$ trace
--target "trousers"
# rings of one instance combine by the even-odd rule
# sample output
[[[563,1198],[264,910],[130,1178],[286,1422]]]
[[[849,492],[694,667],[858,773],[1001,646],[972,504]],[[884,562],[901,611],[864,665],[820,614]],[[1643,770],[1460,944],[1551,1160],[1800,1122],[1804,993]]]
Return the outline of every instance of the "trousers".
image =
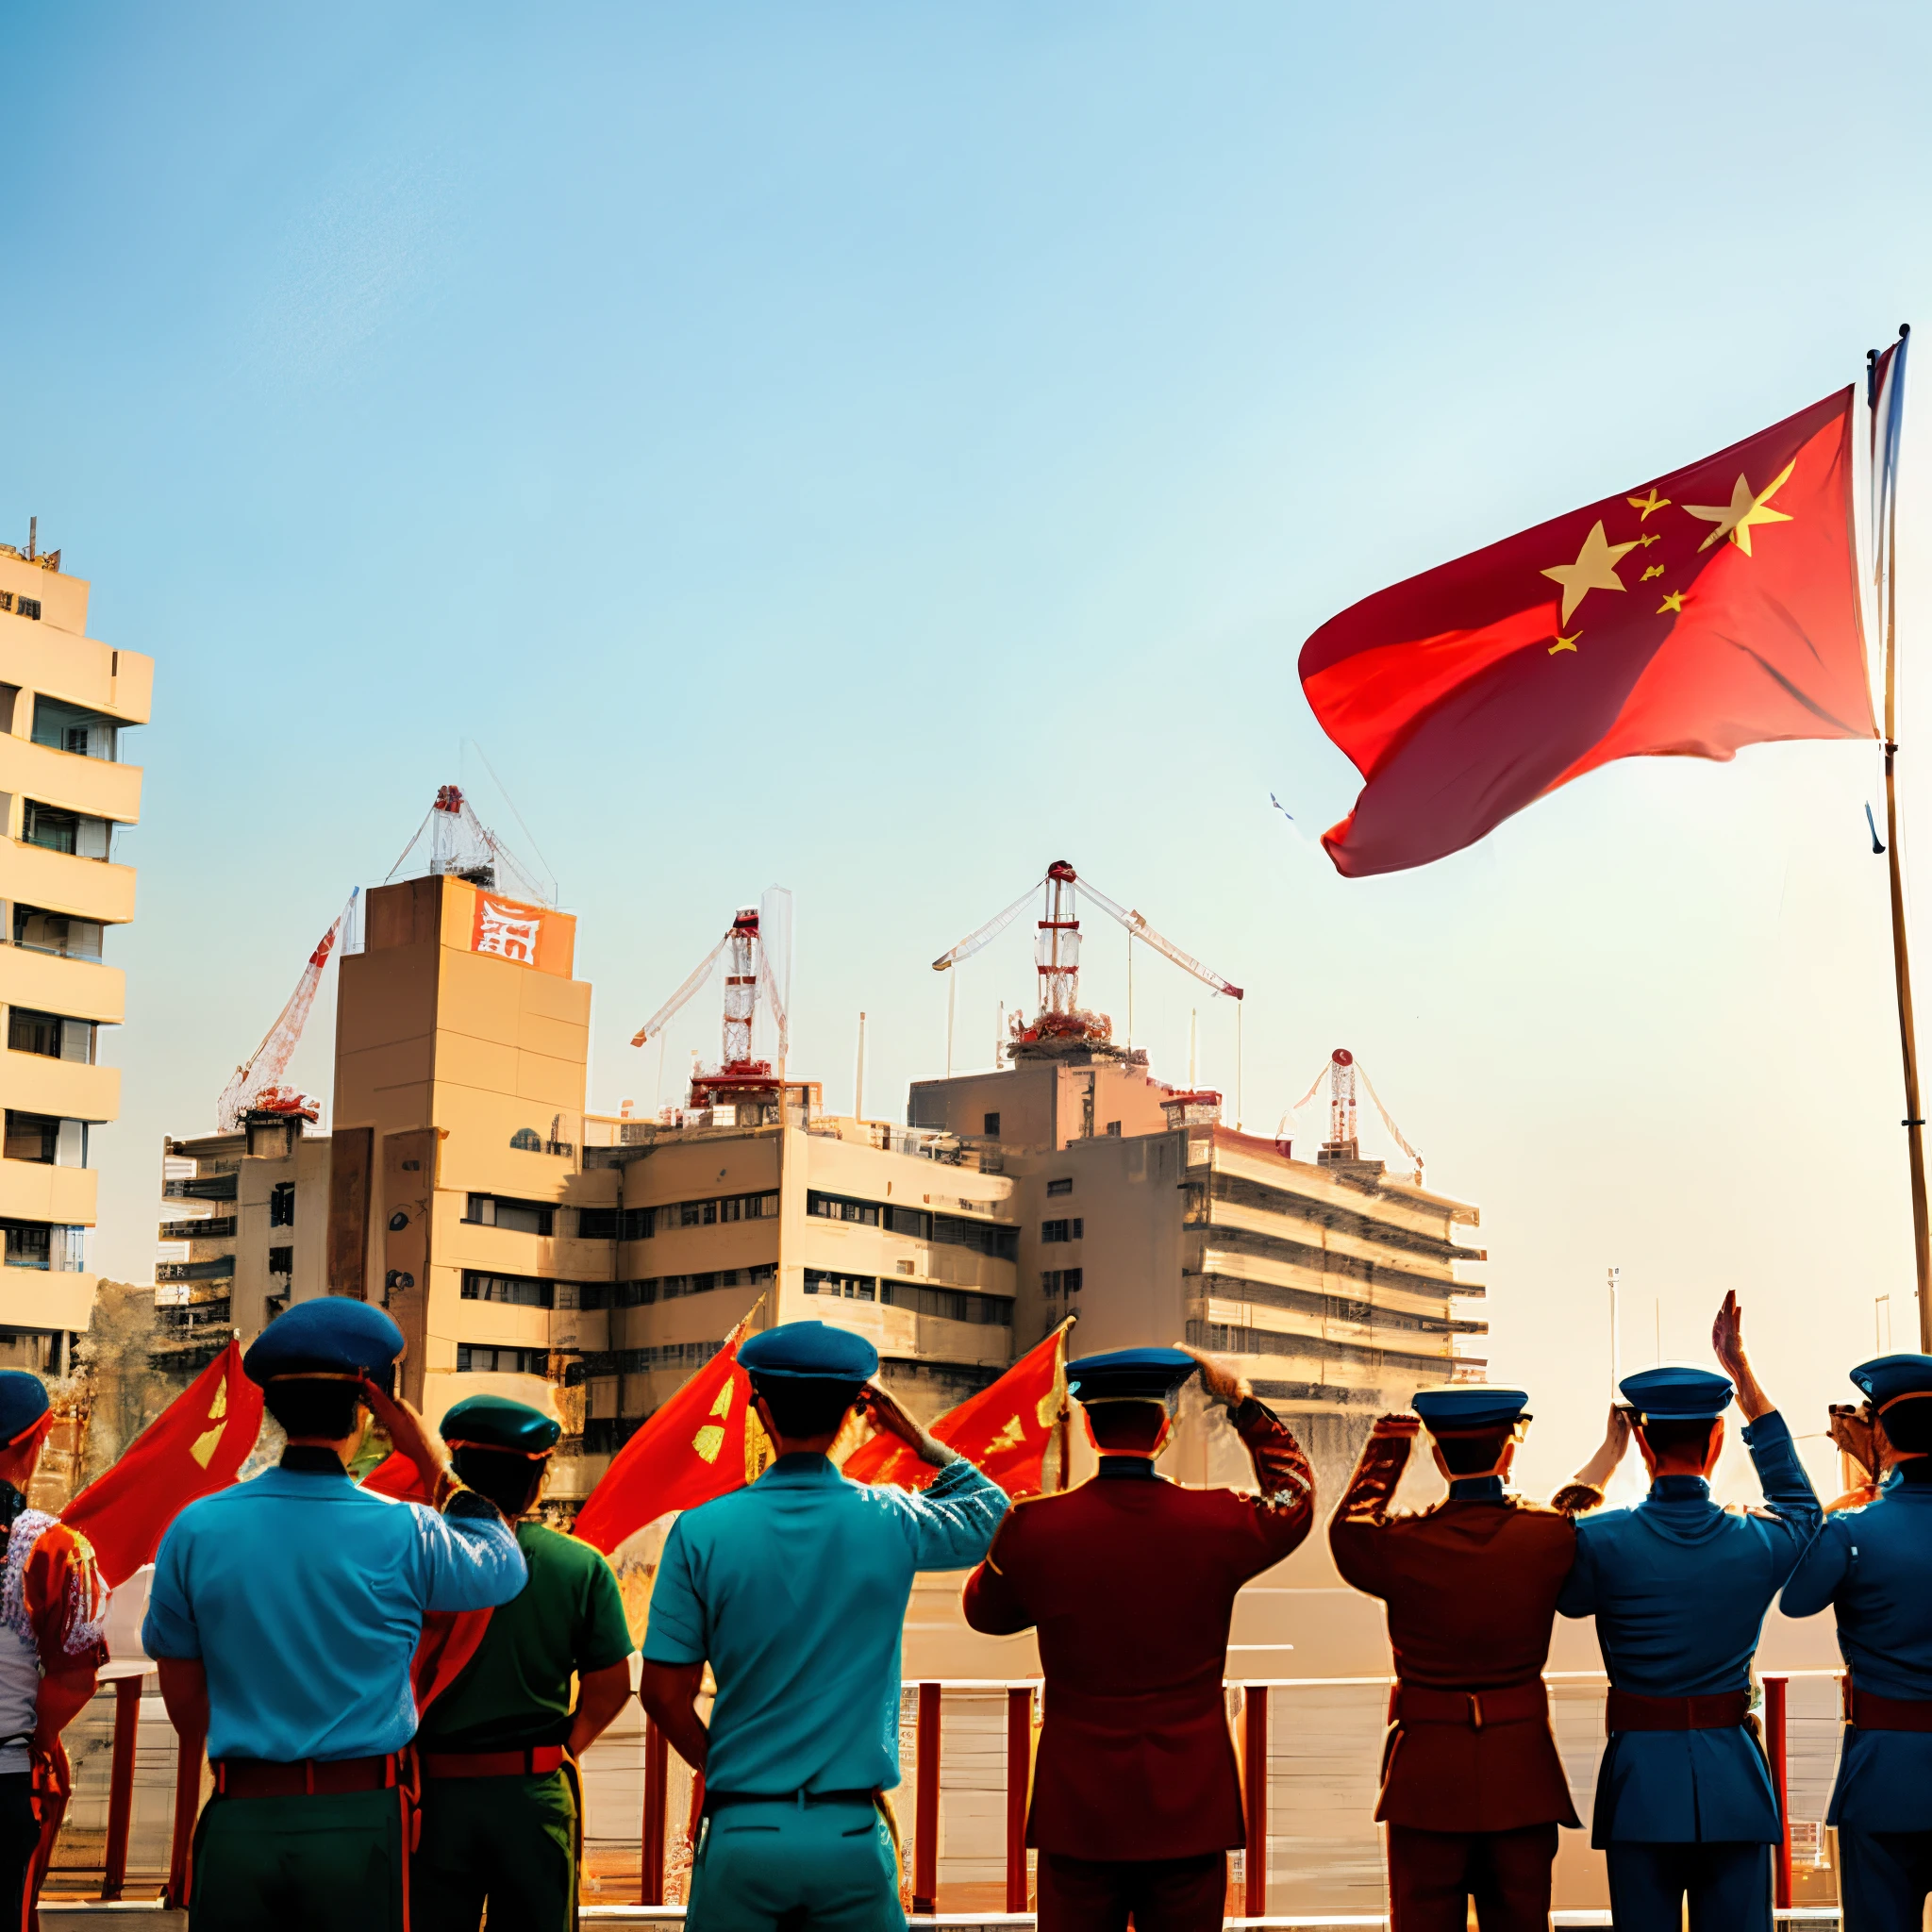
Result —
[[[1924,1902],[1932,1890],[1932,1831],[1874,1833],[1840,1826],[1839,1832],[1841,1899],[1845,1932],[1920,1932]]]
[[[1177,1859],[1113,1861],[1090,1861],[1042,1850],[1038,1856],[1037,1932],[1124,1932],[1131,1916],[1136,1932],[1218,1932],[1224,1921],[1227,1883],[1225,1852]]]
[[[888,1824],[872,1805],[859,1803],[805,1806],[780,1799],[767,1803],[739,1803],[707,1817],[693,1864],[686,1932],[905,1932],[906,1922],[900,1902],[897,1860]]]
[[[1547,1932],[1558,1826],[1554,1823],[1494,1833],[1441,1833],[1391,1824],[1387,1837],[1392,1932],[1465,1932],[1469,1901],[1474,1900],[1480,1932]]]
[[[30,1773],[0,1774],[0,1924],[10,1928],[23,1923],[24,1895],[31,1864],[39,1845],[40,1828],[34,1815]]]
[[[542,1775],[425,1780],[421,1804],[421,1837],[412,1863],[412,1914],[415,1932],[478,1932],[488,1904],[492,1924],[514,1926],[524,1932],[568,1932],[575,1920],[577,1803],[561,1770]]]
[[[392,1789],[341,1794],[252,1798],[214,1796],[205,1806],[195,1832],[189,1923],[192,1932],[405,1932],[408,1918],[404,1793]]]
[[[1679,1932],[1688,1898],[1690,1932],[1773,1932],[1773,1847],[1757,1842],[1710,1841],[1707,1842],[1612,1842],[1606,1850],[1613,1924],[1619,1932]]]

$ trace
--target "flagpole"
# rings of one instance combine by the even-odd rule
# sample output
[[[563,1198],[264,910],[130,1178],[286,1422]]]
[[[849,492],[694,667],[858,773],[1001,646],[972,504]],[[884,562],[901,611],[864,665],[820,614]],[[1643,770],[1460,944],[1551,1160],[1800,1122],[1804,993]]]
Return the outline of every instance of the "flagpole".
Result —
[[[1884,748],[1888,858],[1893,955],[1904,1078],[1915,1268],[1921,1349],[1932,1353],[1932,1226],[1929,1223],[1923,1118],[1910,976],[1896,795],[1896,532],[1897,491],[1895,475],[1890,480],[1886,527]],[[1894,463],[1897,449],[1889,435],[1885,443],[1885,462]],[[1908,325],[1901,325],[1901,348],[1909,333]],[[1902,367],[1893,379],[1903,379]]]

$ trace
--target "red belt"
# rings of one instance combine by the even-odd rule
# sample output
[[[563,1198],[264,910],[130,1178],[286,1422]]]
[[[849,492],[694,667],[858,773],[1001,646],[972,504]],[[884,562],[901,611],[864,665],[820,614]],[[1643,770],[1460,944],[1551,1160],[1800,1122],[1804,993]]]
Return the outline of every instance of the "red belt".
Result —
[[[408,1782],[401,1754],[337,1760],[310,1760],[290,1763],[244,1759],[216,1760],[212,1766],[216,1794],[227,1797],[245,1798],[343,1794],[392,1788]]]
[[[1534,1721],[1547,1716],[1547,1694],[1541,1679],[1524,1684],[1456,1690],[1421,1687],[1399,1681],[1391,1687],[1389,1715],[1391,1724],[1463,1724],[1479,1731],[1488,1725]]]
[[[1684,1731],[1724,1729],[1743,1726],[1750,1716],[1750,1692],[1744,1691],[1669,1698],[1647,1696],[1612,1688],[1608,1692],[1605,1726],[1609,1734],[1642,1731]]]
[[[1865,1690],[1848,1683],[1847,1716],[1855,1729],[1898,1732],[1932,1733],[1932,1701],[1894,1699]]]
[[[468,1779],[511,1776],[546,1775],[558,1770],[565,1761],[565,1747],[554,1745],[509,1751],[461,1753],[425,1753],[421,1760],[425,1776],[433,1779]]]

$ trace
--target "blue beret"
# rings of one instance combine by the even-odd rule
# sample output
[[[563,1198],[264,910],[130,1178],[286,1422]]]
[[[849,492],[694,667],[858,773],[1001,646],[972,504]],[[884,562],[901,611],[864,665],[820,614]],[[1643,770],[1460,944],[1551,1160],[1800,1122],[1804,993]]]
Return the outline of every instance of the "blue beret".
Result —
[[[1702,1420],[1717,1418],[1730,1404],[1735,1393],[1731,1381],[1721,1374],[1690,1365],[1663,1365],[1624,1377],[1619,1387],[1626,1401],[1648,1420]]]
[[[879,1355],[872,1343],[854,1332],[813,1319],[783,1324],[753,1336],[740,1347],[738,1358],[754,1380],[811,1380],[863,1384],[877,1372]]]
[[[0,1445],[10,1445],[31,1429],[48,1411],[51,1403],[46,1389],[38,1376],[25,1370],[0,1370]]]
[[[1068,1390],[1084,1403],[1124,1399],[1170,1402],[1199,1366],[1192,1357],[1171,1348],[1144,1347],[1125,1349],[1085,1357],[1068,1365]]]
[[[1932,1395],[1932,1356],[1907,1353],[1878,1357],[1850,1371],[1850,1379],[1879,1409],[1907,1397]]]
[[[377,1383],[385,1385],[406,1345],[400,1328],[384,1310],[355,1298],[325,1295],[296,1303],[273,1321],[245,1353],[242,1369],[252,1381],[263,1385],[279,1377],[307,1375],[342,1376],[365,1374]]]
[[[447,1446],[466,1444],[535,1456],[547,1454],[561,1437],[561,1424],[533,1407],[494,1394],[477,1394],[455,1404],[441,1418],[441,1432]]]
[[[1528,1399],[1525,1391],[1487,1385],[1455,1384],[1417,1391],[1411,1405],[1430,1432],[1511,1426],[1524,1418]]]

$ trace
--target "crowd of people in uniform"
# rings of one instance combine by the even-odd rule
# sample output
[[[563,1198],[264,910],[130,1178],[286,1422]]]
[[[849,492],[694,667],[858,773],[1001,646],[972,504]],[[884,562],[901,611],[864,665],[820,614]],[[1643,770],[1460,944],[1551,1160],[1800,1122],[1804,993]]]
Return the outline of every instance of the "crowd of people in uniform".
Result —
[[[1235,1596],[1307,1538],[1317,1507],[1311,1465],[1289,1428],[1224,1363],[1189,1350],[1132,1349],[1074,1361],[1067,1377],[1099,1461],[1090,1481],[1018,1503],[915,1421],[878,1380],[876,1352],[849,1330],[800,1321],[752,1336],[739,1355],[775,1457],[758,1482],[677,1517],[654,1582],[637,1693],[704,1790],[686,1920],[694,1932],[899,1932],[900,1635],[915,1573],[968,1570],[963,1613],[977,1631],[1036,1634],[1045,1690],[1028,1818],[1043,1932],[1204,1932],[1220,1925],[1244,1817],[1224,1683]],[[1547,1926],[1558,1829],[1579,1824],[1553,1737],[1543,1674],[1556,1617],[1594,1617],[1609,1685],[1591,1841],[1606,1852],[1614,1924],[1635,1931],[1770,1932],[1780,1807],[1752,1707],[1751,1662],[1773,1601],[1798,1617],[1834,1607],[1848,1674],[1846,1729],[1832,1802],[1846,1932],[1918,1928],[1932,1879],[1932,1356],[1890,1355],[1852,1372],[1864,1407],[1834,1410],[1834,1430],[1864,1447],[1874,1480],[1826,1513],[1747,1357],[1735,1296],[1713,1327],[1718,1371],[1664,1365],[1625,1378],[1601,1447],[1548,1505],[1507,1487],[1528,1418],[1524,1391],[1451,1384],[1376,1422],[1328,1528],[1341,1577],[1385,1604],[1395,1669],[1380,1790],[1393,1932],[1537,1932]],[[533,1517],[558,1423],[499,1396],[458,1402],[435,1431],[392,1391],[403,1337],[379,1308],[328,1297],[291,1307],[251,1346],[244,1366],[288,1440],[277,1467],[185,1507],[161,1541],[142,1637],[176,1730],[206,1738],[214,1786],[194,1830],[188,1894],[192,1932],[564,1932],[577,1914],[583,1809],[575,1765],[632,1695],[633,1636],[606,1558]],[[42,1801],[69,1778],[59,1735],[94,1691],[107,1602],[84,1539],[25,1503],[49,1419],[38,1378],[0,1374],[0,1884],[26,1910]],[[1248,1452],[1257,1489],[1184,1487],[1158,1474],[1184,1386],[1195,1377]],[[850,1482],[834,1457],[862,1422],[907,1443],[934,1473],[918,1490]],[[373,1495],[350,1475],[373,1424],[416,1466],[426,1505]],[[1708,1484],[1735,1402],[1764,1503],[1722,1508]],[[1433,1507],[1395,1513],[1392,1501],[1419,1435],[1449,1487]],[[1634,1507],[1604,1507],[1606,1487],[1634,1442],[1652,1480]]]

